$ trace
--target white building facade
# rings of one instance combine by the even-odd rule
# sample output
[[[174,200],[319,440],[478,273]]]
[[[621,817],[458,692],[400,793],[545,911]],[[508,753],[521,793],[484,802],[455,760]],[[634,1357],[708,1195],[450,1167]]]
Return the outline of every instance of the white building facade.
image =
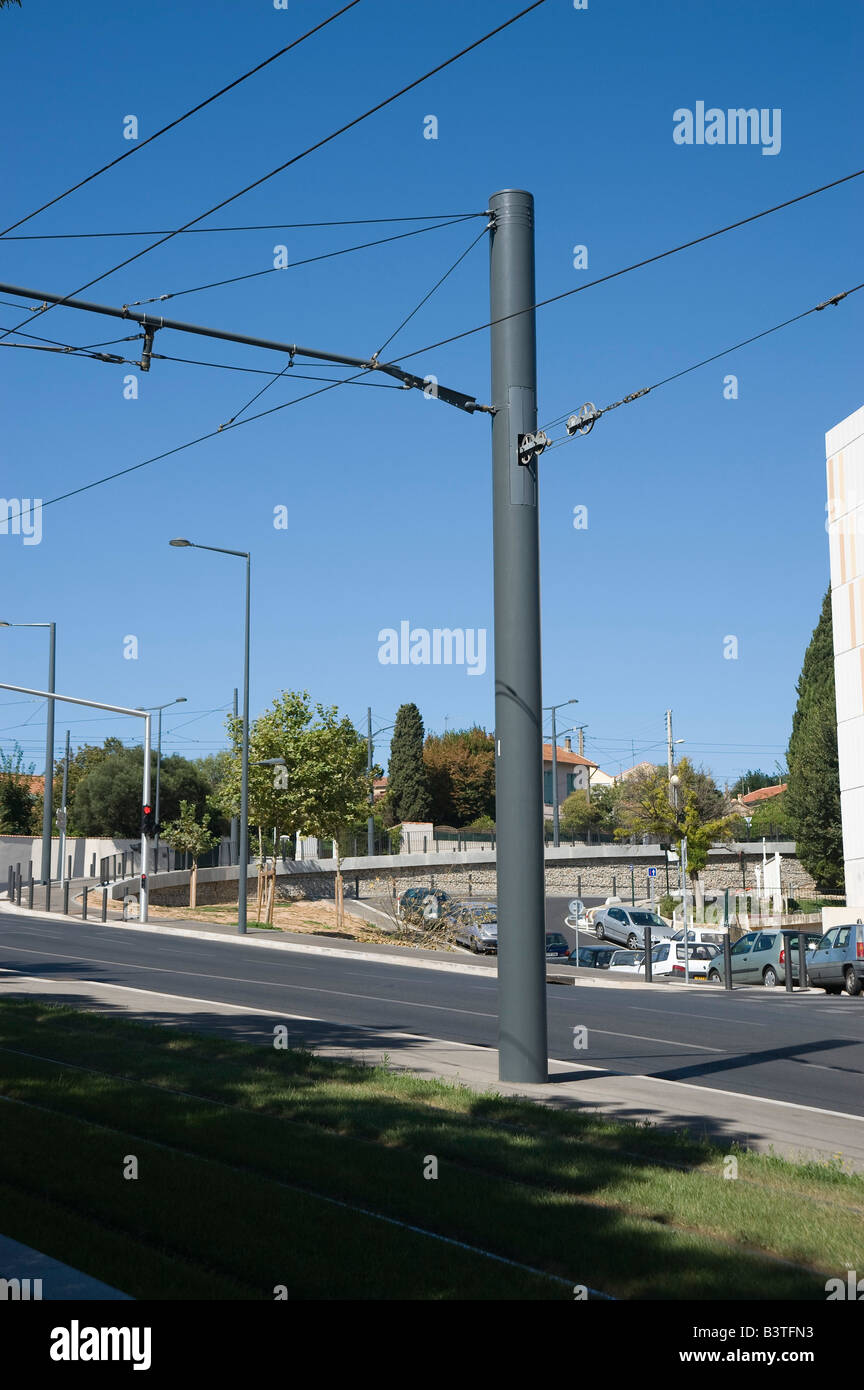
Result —
[[[840,787],[847,905],[864,906],[864,406],[826,433],[827,479],[827,527],[829,538]]]

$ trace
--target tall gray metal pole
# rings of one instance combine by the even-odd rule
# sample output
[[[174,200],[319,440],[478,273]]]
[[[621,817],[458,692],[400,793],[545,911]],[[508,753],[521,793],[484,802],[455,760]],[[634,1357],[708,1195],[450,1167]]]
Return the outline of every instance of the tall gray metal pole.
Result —
[[[162,723],[162,707],[158,708],[158,722],[157,745],[155,803],[155,819],[157,827],[154,843],[154,873],[158,873],[159,853],[160,796],[161,776],[161,745]]]
[[[46,756],[43,804],[43,823],[41,881],[47,884],[51,879],[53,800],[55,700],[49,700],[48,705],[46,729]],[[56,627],[54,622],[49,623],[49,655],[48,692],[55,693],[55,671]]]
[[[230,860],[231,864],[237,864],[239,861],[239,848],[238,833],[239,821],[237,816],[232,816],[230,824]],[[233,693],[233,715],[236,720],[238,713],[238,691],[235,686]]]
[[[241,805],[239,835],[238,894],[238,934],[247,934],[248,842],[249,762],[249,689],[250,631],[251,554],[245,553],[246,569],[244,655],[243,700],[243,730],[241,772]]]
[[[374,792],[371,788],[369,794],[370,813],[367,820],[367,855],[371,857],[374,853],[374,816],[372,810],[374,803]],[[367,707],[367,770],[371,777],[373,762],[372,723],[372,716],[371,707]]]
[[[68,774],[70,755],[70,731],[66,730],[65,751],[62,785],[61,806],[63,819],[59,831],[58,878],[62,886],[66,878],[65,853],[67,803]]]
[[[557,763],[557,708],[553,707],[552,712],[552,794],[553,816],[553,844],[555,848],[559,847],[560,839],[558,792]]]
[[[494,217],[490,243],[491,320],[491,328],[493,482],[496,788],[498,915],[499,1078],[506,1081],[539,1083],[548,1081],[545,960],[545,913],[538,503],[536,458],[526,466],[519,462],[518,435],[537,431],[533,196],[522,190],[509,190],[496,193],[488,203]]]

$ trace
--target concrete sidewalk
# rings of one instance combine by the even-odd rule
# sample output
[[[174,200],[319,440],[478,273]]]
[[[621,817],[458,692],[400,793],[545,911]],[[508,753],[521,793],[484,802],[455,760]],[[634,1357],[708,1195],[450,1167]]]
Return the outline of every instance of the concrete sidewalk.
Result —
[[[850,1169],[864,1173],[864,1117],[691,1084],[612,1072],[607,1069],[554,1060],[550,1062],[550,1081],[546,1086],[502,1083],[497,1078],[497,1050],[413,1034],[325,1022],[308,1017],[138,989],[70,979],[55,980],[0,972],[0,997],[40,999],[150,1023],[160,1024],[272,1047],[274,1023],[287,1022],[289,1046],[310,1048],[322,1055],[405,1069],[418,1075],[462,1083],[480,1091],[522,1096],[538,1103],[596,1111],[627,1122],[646,1122],[707,1137],[727,1149],[734,1143],[794,1159],[843,1159]]]
[[[55,1259],[7,1237],[0,1236],[0,1301],[97,1300],[130,1300],[130,1296],[111,1287]]]

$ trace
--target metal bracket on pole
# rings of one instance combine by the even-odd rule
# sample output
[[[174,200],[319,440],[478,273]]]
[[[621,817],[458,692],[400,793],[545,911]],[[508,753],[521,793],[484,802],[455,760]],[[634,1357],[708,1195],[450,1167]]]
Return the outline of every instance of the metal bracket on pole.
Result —
[[[140,369],[143,372],[150,372],[151,358],[154,339],[157,329],[155,326],[147,324],[144,328],[144,341],[141,354]]]

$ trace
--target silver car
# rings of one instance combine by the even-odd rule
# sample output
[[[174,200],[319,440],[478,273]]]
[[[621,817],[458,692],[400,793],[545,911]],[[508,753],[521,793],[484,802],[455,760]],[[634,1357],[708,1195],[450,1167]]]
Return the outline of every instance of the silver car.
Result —
[[[598,939],[619,942],[629,949],[645,948],[645,929],[650,926],[652,941],[669,938],[673,932],[667,923],[656,913],[647,908],[626,907],[620,904],[595,910],[594,918],[595,933]]]
[[[454,939],[460,944],[466,946],[474,953],[497,953],[498,940],[497,933],[497,905],[493,902],[481,902],[471,900],[464,902],[457,902],[448,906],[445,916],[454,929]]]

